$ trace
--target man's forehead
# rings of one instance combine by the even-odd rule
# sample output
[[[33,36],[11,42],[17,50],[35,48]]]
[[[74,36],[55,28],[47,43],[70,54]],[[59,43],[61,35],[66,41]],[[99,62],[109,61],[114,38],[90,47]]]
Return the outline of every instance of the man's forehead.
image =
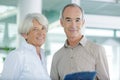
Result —
[[[76,18],[69,17],[65,17],[65,19],[80,19],[82,17],[74,17]]]
[[[63,16],[67,16],[65,15],[70,16],[74,15],[72,16],[78,16],[82,15],[82,13],[79,8],[75,9],[77,8],[66,8],[64,12],[63,11]]]
[[[80,15],[71,15],[73,16],[69,15],[63,15],[63,18],[66,19],[78,19],[82,18],[82,14],[78,14]]]

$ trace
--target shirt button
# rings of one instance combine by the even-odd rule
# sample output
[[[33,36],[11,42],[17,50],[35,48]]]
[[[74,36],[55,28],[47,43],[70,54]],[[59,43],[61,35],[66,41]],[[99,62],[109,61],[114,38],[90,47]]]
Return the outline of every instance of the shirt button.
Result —
[[[72,59],[73,59],[73,56],[69,57]]]

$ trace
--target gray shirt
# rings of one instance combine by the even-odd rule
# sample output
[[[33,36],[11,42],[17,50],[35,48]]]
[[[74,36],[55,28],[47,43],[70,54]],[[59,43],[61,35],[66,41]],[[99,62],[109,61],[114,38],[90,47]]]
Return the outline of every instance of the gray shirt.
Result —
[[[74,47],[75,48],[69,46],[66,41],[64,46],[57,52],[55,54],[53,57],[52,63],[50,77],[51,75],[52,80],[63,80],[65,76],[65,75],[76,72],[91,71],[96,71],[97,73],[97,78],[100,80],[109,80],[109,77],[108,64],[105,52],[105,49],[99,45],[92,42],[86,39],[86,37],[83,37],[80,41],[78,45]]]

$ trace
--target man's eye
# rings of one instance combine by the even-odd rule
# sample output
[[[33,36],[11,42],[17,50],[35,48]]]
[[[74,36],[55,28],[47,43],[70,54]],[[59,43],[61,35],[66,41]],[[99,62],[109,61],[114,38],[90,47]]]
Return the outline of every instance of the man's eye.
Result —
[[[76,22],[80,22],[80,19],[76,19]]]
[[[66,19],[67,22],[71,22],[71,19]]]

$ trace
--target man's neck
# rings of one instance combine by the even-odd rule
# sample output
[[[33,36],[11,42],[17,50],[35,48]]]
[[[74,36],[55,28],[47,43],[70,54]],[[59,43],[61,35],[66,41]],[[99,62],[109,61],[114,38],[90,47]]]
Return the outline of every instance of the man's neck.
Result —
[[[84,36],[80,35],[82,36],[75,38],[69,38],[67,41],[69,46],[74,47],[77,45],[82,38]]]

